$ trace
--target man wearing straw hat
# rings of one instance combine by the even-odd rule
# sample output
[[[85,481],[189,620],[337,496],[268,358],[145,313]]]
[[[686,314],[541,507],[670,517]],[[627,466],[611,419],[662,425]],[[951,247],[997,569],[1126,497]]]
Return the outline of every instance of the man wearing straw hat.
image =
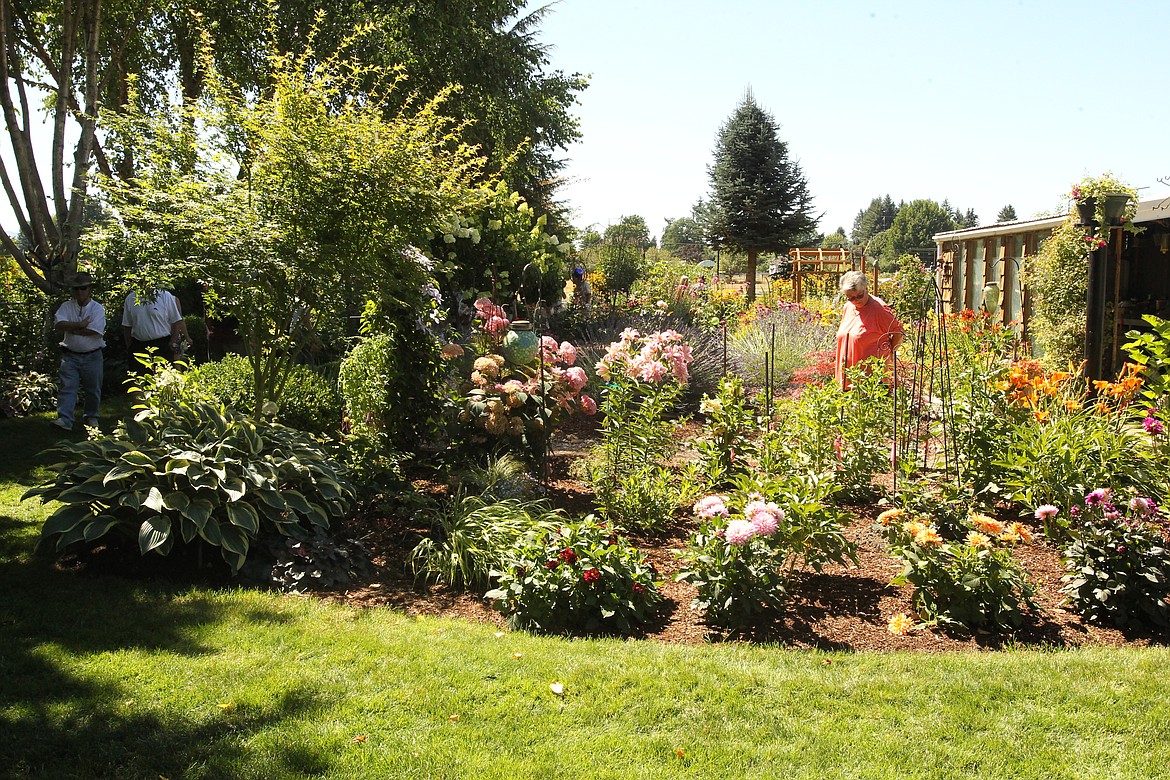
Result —
[[[104,333],[106,322],[104,307],[92,298],[93,279],[87,272],[77,272],[71,280],[72,298],[62,303],[55,313],[55,328],[63,337],[61,342],[60,387],[57,406],[58,417],[52,424],[67,431],[73,429],[79,390],[84,389],[84,421],[87,426],[98,427],[103,375]]]

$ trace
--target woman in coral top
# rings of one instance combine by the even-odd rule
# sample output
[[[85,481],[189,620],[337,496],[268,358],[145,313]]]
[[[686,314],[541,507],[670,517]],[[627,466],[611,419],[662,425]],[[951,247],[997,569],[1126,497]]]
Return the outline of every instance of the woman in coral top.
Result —
[[[841,292],[847,300],[837,334],[836,346],[835,376],[843,389],[848,389],[845,370],[870,357],[883,357],[892,369],[894,352],[903,339],[904,329],[889,306],[885,302],[869,293],[866,275],[862,271],[851,270],[841,276],[840,287]]]

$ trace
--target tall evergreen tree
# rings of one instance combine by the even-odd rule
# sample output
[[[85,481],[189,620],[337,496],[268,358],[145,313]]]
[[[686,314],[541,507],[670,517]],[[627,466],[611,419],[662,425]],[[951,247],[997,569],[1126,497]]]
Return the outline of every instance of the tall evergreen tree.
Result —
[[[866,209],[860,211],[854,221],[851,236],[853,244],[857,246],[863,246],[875,235],[889,229],[897,215],[900,206],[895,204],[888,194],[883,197],[875,197]]]
[[[812,199],[807,182],[797,162],[789,159],[787,144],[779,139],[775,119],[757,104],[749,90],[736,110],[719,132],[713,163],[708,170],[712,188],[711,200],[715,210],[710,240],[716,246],[738,248],[747,254],[747,300],[754,301],[757,259],[761,251],[784,253],[801,238],[815,233],[817,219],[812,215]]]
[[[1014,207],[1010,204],[1006,204],[999,212],[996,219],[998,223],[1017,221],[1018,217]]]

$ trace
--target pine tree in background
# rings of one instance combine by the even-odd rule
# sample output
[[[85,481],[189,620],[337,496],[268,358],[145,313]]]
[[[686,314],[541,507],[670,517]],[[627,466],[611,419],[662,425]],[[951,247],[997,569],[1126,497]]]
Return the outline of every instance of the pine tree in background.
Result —
[[[890,228],[897,215],[900,205],[895,205],[888,193],[883,197],[875,197],[866,209],[860,211],[854,221],[851,236],[852,241],[855,246],[865,246],[872,237]]]
[[[715,208],[709,238],[715,246],[736,248],[747,254],[747,301],[754,301],[757,259],[761,251],[785,253],[801,238],[815,233],[816,220],[812,213],[812,197],[799,165],[788,157],[787,143],[778,140],[777,125],[773,117],[757,105],[749,89],[740,105],[720,131],[709,174],[712,188],[711,203]]]
[[[999,212],[996,219],[997,223],[1018,221],[1018,217],[1014,208],[1011,204],[1007,204]]]

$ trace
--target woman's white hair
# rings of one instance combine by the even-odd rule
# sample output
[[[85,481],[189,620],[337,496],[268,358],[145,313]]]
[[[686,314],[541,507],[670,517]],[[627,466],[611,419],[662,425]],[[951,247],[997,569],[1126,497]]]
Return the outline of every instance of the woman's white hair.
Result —
[[[840,292],[855,291],[868,292],[868,280],[866,274],[859,270],[851,270],[846,272],[841,276],[839,284]]]

